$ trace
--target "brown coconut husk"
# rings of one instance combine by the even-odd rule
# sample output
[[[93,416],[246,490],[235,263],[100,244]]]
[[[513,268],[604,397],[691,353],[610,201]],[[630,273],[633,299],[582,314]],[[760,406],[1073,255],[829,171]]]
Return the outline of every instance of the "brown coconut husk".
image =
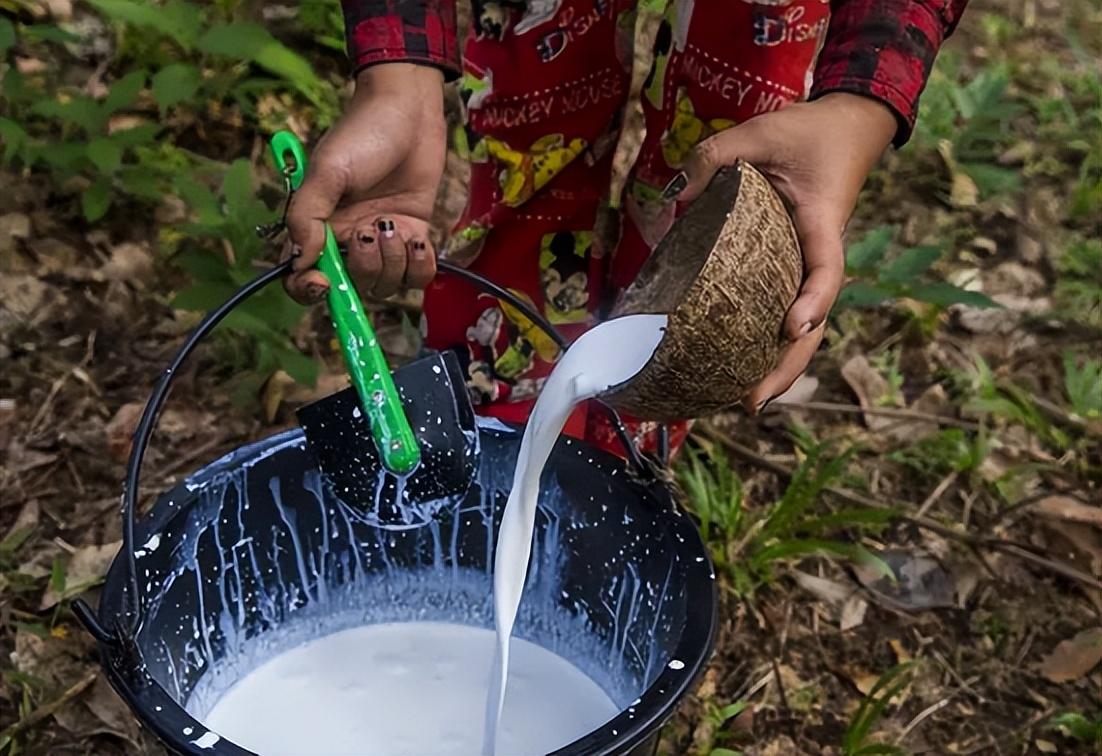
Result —
[[[742,161],[718,173],[708,188],[673,225],[616,306],[611,317],[633,314],[668,314],[668,329],[649,363],[631,381],[604,397],[614,406],[642,419],[665,421],[704,416],[736,403],[776,365],[782,345],[782,327],[786,312],[796,297],[803,276],[803,261],[793,224],[777,192],[759,171]]]

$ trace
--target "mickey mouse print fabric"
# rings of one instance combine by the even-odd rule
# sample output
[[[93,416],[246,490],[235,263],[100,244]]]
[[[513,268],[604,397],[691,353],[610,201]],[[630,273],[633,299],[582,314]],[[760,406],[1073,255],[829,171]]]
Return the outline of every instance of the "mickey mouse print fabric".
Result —
[[[358,66],[390,60],[414,60],[438,66],[458,82],[465,120],[454,136],[454,146],[471,164],[470,197],[444,253],[529,301],[571,341],[599,321],[672,223],[676,209],[660,195],[696,143],[722,130],[820,91],[843,89],[881,98],[898,113],[904,139],[931,60],[963,1],[857,0],[656,0],[662,17],[640,97],[647,133],[620,197],[611,195],[612,161],[632,77],[637,0],[476,0],[460,64],[454,42],[455,0],[344,0],[350,52]],[[478,412],[522,423],[559,354],[556,344],[518,311],[454,278],[440,277],[426,290],[423,331],[428,347],[456,350],[467,374],[469,390]],[[871,65],[831,54],[871,33],[905,23],[914,49],[898,52],[895,66],[890,33]],[[604,414],[582,404],[568,422],[564,431],[616,452],[619,446]],[[654,448],[657,434],[653,423],[628,423],[642,449]],[[945,6],[927,18],[913,10],[919,6]],[[685,425],[672,429],[674,447],[685,437]]]

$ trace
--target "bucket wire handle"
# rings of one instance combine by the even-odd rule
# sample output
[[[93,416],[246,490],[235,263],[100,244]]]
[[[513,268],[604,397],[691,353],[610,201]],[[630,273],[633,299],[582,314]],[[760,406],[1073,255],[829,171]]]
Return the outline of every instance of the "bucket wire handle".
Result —
[[[142,462],[161,410],[167,398],[170,387],[183,363],[200,341],[240,304],[272,282],[282,278],[291,272],[294,261],[292,257],[270,268],[243,286],[221,305],[206,315],[178,351],[168,368],[163,372],[147,402],[133,437],[122,498],[123,538],[122,548],[128,573],[127,598],[129,609],[126,616],[119,618],[120,624],[125,622],[131,638],[136,635],[141,623],[141,606],[134,541],[135,520]]]

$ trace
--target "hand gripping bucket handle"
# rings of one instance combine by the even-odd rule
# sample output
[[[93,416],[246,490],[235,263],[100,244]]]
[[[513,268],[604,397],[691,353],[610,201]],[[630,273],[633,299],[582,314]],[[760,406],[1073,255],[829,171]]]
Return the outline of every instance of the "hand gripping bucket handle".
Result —
[[[288,275],[293,269],[294,257],[274,266],[244,285],[220,306],[206,315],[181,347],[154,387],[133,436],[122,497],[121,515],[123,522],[122,552],[125,558],[127,611],[119,616],[115,628],[104,628],[93,611],[82,599],[76,599],[71,606],[75,615],[95,638],[106,645],[115,646],[132,642],[141,627],[143,619],[134,543],[134,535],[141,469],[145,453],[172,384],[181,366],[199,343],[234,309],[270,283]],[[524,300],[478,274],[445,261],[438,261],[438,269],[467,281],[481,290],[513,306],[537,325],[564,351],[570,346],[546,319]],[[636,473],[646,479],[655,477],[653,469],[636,448],[623,422],[614,408],[601,402]],[[668,430],[663,424],[659,429],[659,461],[664,465],[668,464]]]

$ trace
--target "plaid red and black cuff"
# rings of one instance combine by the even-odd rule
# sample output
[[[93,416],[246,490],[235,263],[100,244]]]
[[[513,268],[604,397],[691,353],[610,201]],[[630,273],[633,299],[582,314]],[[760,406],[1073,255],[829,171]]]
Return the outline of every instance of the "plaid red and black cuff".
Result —
[[[900,123],[894,142],[898,147],[906,142],[914,126],[919,100],[939,48],[956,26],[968,0],[835,0],[826,40],[816,67],[811,98],[838,91],[865,95],[882,101],[894,111]]]
[[[342,0],[348,52],[356,72],[369,65],[387,62],[406,62],[423,63],[440,68],[448,81],[458,77],[460,70],[456,25],[455,0]]]

